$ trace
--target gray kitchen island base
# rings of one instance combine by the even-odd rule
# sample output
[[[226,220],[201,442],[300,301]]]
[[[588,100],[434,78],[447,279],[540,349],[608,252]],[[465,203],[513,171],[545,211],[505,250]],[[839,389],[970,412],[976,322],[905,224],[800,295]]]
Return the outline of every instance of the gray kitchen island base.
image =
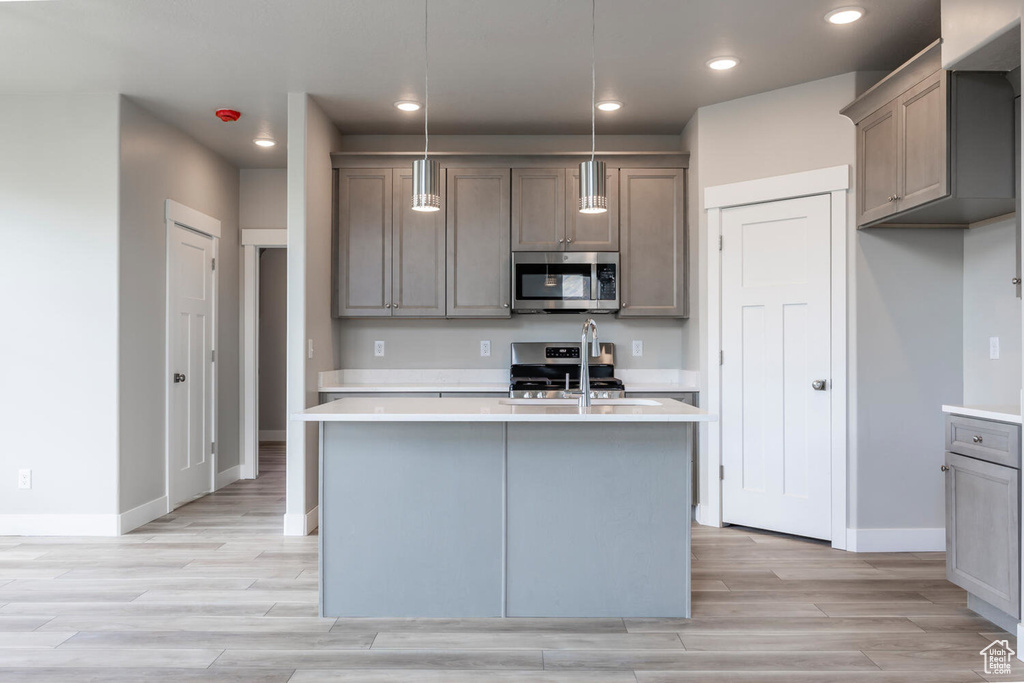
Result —
[[[321,612],[327,617],[690,617],[691,422],[595,423],[494,422],[370,422],[321,422],[320,558]]]

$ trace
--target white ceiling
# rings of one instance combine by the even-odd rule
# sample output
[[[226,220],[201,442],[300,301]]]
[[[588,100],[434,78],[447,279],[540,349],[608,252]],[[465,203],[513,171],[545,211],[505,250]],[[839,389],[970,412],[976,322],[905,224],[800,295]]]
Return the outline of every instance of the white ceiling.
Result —
[[[283,143],[286,135],[286,93],[306,91],[316,96],[343,133],[418,133],[422,128],[422,112],[407,114],[393,108],[395,99],[423,99],[422,0],[53,0],[49,2],[0,2],[0,93],[121,91],[242,167],[277,167],[285,165],[284,144],[266,151],[251,144],[256,135],[269,135]],[[622,100],[626,108],[614,113],[598,113],[598,134],[674,134],[680,131],[697,107],[854,70],[889,70],[938,37],[940,0],[597,0],[597,97]],[[589,0],[431,0],[431,131],[440,134],[589,133]],[[868,9],[864,20],[848,26],[832,26],[822,19],[829,9],[854,3]],[[733,54],[742,61],[732,72],[712,72],[704,66],[709,57]],[[242,120],[224,124],[212,115],[219,106],[242,110]]]

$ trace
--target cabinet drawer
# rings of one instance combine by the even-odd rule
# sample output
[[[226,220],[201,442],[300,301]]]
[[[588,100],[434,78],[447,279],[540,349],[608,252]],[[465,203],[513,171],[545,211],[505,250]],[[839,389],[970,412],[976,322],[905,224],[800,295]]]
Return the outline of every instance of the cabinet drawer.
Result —
[[[946,447],[948,451],[1019,469],[1020,465],[1020,426],[953,415],[948,415],[946,427]]]

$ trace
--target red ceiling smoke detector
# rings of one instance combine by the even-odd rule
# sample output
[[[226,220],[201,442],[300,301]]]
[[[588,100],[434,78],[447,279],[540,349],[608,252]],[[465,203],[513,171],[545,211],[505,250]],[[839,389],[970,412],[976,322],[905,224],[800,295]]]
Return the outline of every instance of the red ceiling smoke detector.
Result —
[[[215,115],[223,121],[228,122],[236,121],[240,118],[241,114],[239,111],[228,109],[220,109],[215,112]]]

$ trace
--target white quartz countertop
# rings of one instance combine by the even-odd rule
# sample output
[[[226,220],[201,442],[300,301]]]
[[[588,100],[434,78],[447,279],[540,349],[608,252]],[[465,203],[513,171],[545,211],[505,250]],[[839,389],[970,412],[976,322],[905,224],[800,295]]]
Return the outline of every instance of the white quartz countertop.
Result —
[[[459,393],[467,392],[488,393],[507,393],[509,385],[508,370],[475,370],[453,369],[427,370],[399,370],[339,370],[320,373],[318,390],[322,393]],[[672,369],[624,369],[615,373],[624,383],[627,393],[678,393],[699,392],[699,377],[695,371]]]
[[[670,399],[654,399],[630,402],[630,399],[610,400],[594,400],[595,405],[581,412],[575,402],[557,403],[551,400],[526,402],[503,398],[402,398],[383,396],[368,398],[344,398],[311,408],[292,416],[297,420],[317,422],[568,422],[712,422],[718,418],[697,408]]]
[[[965,406],[943,405],[942,411],[949,414],[1016,424],[1022,424],[1021,410],[1019,406]]]

